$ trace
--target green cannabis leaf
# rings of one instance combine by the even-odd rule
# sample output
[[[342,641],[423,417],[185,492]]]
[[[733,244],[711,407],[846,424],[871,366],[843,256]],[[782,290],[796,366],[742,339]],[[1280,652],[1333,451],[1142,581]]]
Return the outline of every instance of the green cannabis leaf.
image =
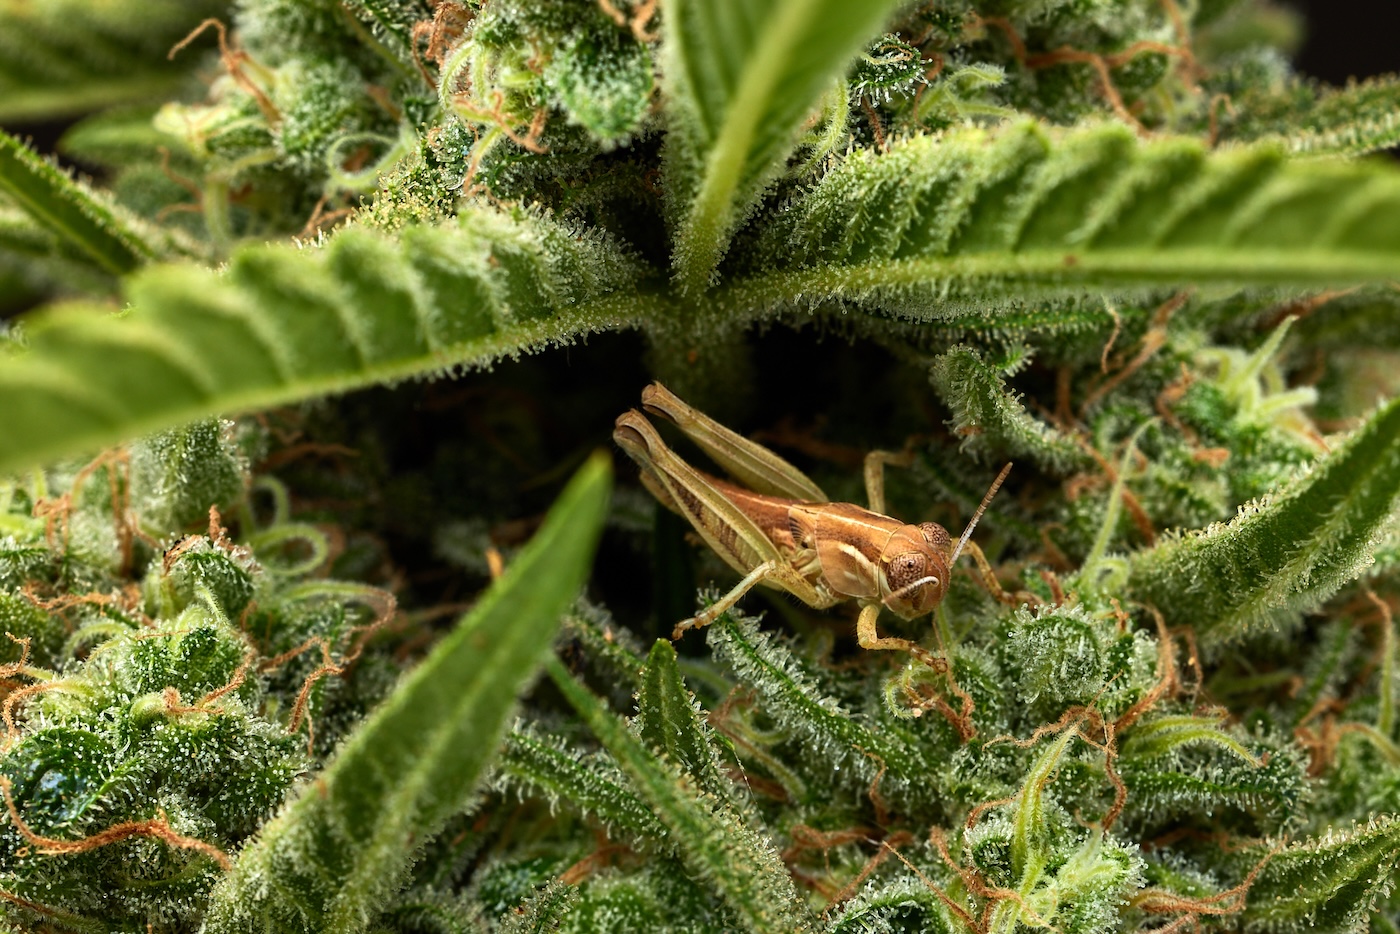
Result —
[[[1058,473],[1066,473],[1086,465],[1087,455],[1072,440],[1026,411],[1021,401],[1006,388],[1003,375],[983,360],[974,348],[959,345],[939,356],[931,371],[931,381],[954,414],[956,432],[965,437],[962,449],[974,453],[991,449],[1017,457],[1032,459],[1041,468]]]
[[[1396,861],[1400,854],[1395,817],[1386,817],[1367,826],[1329,833],[1322,839],[1302,841],[1267,857],[1267,861],[1251,889],[1244,915],[1247,923],[1261,928],[1301,922],[1322,930],[1357,930],[1372,921],[1372,906],[1377,896],[1393,885]]]
[[[1307,82],[1290,82],[1281,88],[1257,92],[1249,107],[1241,109],[1235,120],[1227,120],[1224,132],[1228,138],[1243,140],[1274,139],[1294,153],[1309,155],[1360,155],[1393,147],[1400,142],[1400,122],[1396,115],[1400,99],[1400,81],[1392,75],[1353,83],[1339,89],[1320,87]]]
[[[161,254],[134,229],[133,225],[102,199],[9,135],[0,133],[0,191],[40,225],[104,272],[113,275],[128,273]]]
[[[1382,75],[1330,88],[1291,67],[1303,24],[1269,0],[844,3],[833,0],[103,0],[0,0],[0,120],[52,126],[57,155],[0,134],[0,933],[313,931],[406,934],[790,932],[1381,932],[1399,925],[1400,703],[1400,169],[1373,154],[1400,140],[1400,80]],[[700,634],[659,641],[736,578],[645,485],[611,485],[595,452],[650,379],[811,475],[778,485],[762,463],[729,478],[759,495],[795,489],[826,522],[798,535],[787,503],[744,499],[783,558],[834,597],[822,610],[760,585]],[[890,586],[880,522],[853,519],[883,468],[883,512],[933,544],[967,529],[933,612],[909,621],[880,610],[876,630],[912,651],[861,652],[852,636],[861,595]],[[701,471],[716,444],[673,441]]]
[[[1298,612],[1313,609],[1356,576],[1370,558],[1372,546],[1400,502],[1400,403],[1392,402],[1376,412],[1349,442],[1318,463],[1307,476],[1268,501],[1247,506],[1233,522],[1167,542],[1134,556],[1129,568],[1132,594],[1159,607],[1172,620],[1189,620],[1204,644],[1211,646],[1238,639],[1258,628],[1293,620]]]
[[[0,444],[0,466],[15,468],[31,459],[117,441],[133,427],[151,428],[211,413],[250,409],[492,358],[628,321],[628,302],[609,296],[634,278],[634,265],[620,250],[605,241],[573,239],[562,229],[523,227],[504,218],[481,215],[454,228],[414,231],[399,245],[357,230],[336,239],[334,248],[308,256],[283,247],[249,247],[236,255],[226,276],[180,266],[156,267],[131,280],[129,291],[135,310],[117,319],[97,309],[71,307],[34,324],[28,347],[0,369],[0,403],[8,412],[6,437]],[[114,357],[131,361],[125,366],[111,366]]]
[[[693,697],[686,688],[678,666],[675,650],[665,640],[657,640],[649,654],[642,675],[642,684],[638,699],[638,718],[641,740],[691,777],[702,790],[722,801],[731,797],[733,786],[722,772],[706,727],[700,718]]]
[[[1090,129],[1053,139],[1038,127],[917,140],[869,160],[853,159],[809,194],[784,207],[753,248],[779,271],[734,278],[700,320],[744,323],[789,306],[845,299],[871,312],[891,311],[933,320],[990,313],[1026,297],[1080,295],[1106,289],[1130,296],[1166,284],[1195,281],[1234,285],[1341,285],[1391,276],[1400,240],[1389,204],[1400,197],[1400,182],[1383,166],[1317,167],[1289,164],[1270,147],[1212,156],[1189,142],[1140,145],[1119,128]],[[491,359],[598,330],[640,325],[663,331],[674,325],[673,304],[648,290],[646,269],[609,236],[575,237],[566,226],[482,210],[441,228],[409,230],[398,245],[352,229],[315,252],[251,246],[237,252],[226,275],[178,267],[155,267],[130,281],[132,312],[119,321],[70,309],[50,322],[36,320],[31,348],[0,374],[0,397],[19,415],[0,449],[0,465],[17,466],[203,414],[254,408]],[[140,386],[83,362],[114,355],[144,369]]]
[[[161,99],[178,92],[199,60],[193,52],[172,62],[166,53],[204,18],[222,15],[230,8],[226,0],[113,2],[96,5],[80,2],[29,3],[24,0],[6,0],[0,7],[0,124],[48,119],[136,101]]]
[[[507,736],[498,761],[502,785],[545,797],[553,802],[564,801],[601,822],[614,835],[627,834],[642,842],[654,845],[666,840],[667,831],[646,806],[630,789],[624,776],[611,763],[593,760],[581,749],[523,730],[516,730]]]
[[[465,802],[492,753],[518,694],[548,650],[550,637],[586,575],[606,508],[610,472],[604,458],[593,458],[566,488],[544,525],[501,580],[392,697],[357,729],[322,775],[260,832],[215,893],[205,931],[285,930],[290,926],[339,931],[365,930],[409,859],[408,839],[435,831]]]
[[[780,930],[809,931],[814,926],[772,847],[736,813],[723,805],[716,807],[687,786],[676,767],[651,755],[637,738],[557,661],[550,661],[548,671],[556,685],[627,774],[638,795],[647,802],[678,843],[692,873],[713,883],[745,929],[755,932]]]
[[[794,145],[796,132],[865,37],[873,33],[898,4],[887,2],[856,4],[786,0],[756,2],[674,0],[664,6],[669,101],[675,133],[668,168],[678,197],[689,203],[677,243],[677,275],[684,289],[703,292],[712,269],[722,256],[733,228],[745,218],[758,194]]]
[[[815,302],[837,296],[905,315],[936,319],[1001,301],[1179,283],[1337,285],[1393,275],[1389,198],[1400,197],[1387,171],[1361,166],[1317,168],[1289,163],[1271,146],[1213,155],[1191,140],[1141,144],[1124,127],[1106,126],[1052,139],[1039,127],[1026,125],[991,134],[972,132],[920,138],[847,160],[810,191],[786,204],[753,245],[769,271],[735,281],[719,299],[728,304]]]

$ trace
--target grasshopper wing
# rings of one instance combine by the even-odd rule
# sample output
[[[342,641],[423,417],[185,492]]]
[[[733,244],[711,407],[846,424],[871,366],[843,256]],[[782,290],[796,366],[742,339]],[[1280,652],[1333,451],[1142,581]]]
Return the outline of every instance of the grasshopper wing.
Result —
[[[807,502],[828,502],[828,497],[813,481],[791,464],[770,450],[737,434],[690,406],[656,381],[642,391],[642,405],[648,412],[668,419],[696,443],[718,464],[742,485],[759,493]]]

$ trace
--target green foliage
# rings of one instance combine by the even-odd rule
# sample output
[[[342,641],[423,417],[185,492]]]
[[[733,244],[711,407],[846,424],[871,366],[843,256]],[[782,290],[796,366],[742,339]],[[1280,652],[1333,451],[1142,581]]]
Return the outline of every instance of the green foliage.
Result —
[[[733,792],[732,784],[722,772],[707,728],[699,717],[694,698],[686,688],[678,666],[675,650],[665,640],[658,640],[649,653],[638,698],[638,722],[640,739],[663,758],[689,776],[698,789],[720,801],[729,800]]]
[[[690,872],[712,883],[745,929],[758,932],[778,930],[808,931],[813,929],[789,877],[769,842],[730,808],[701,796],[701,792],[683,779],[677,767],[648,754],[646,747],[626,729],[626,725],[581,685],[555,660],[548,669],[556,685],[609,752],[677,843]]]
[[[627,28],[626,5],[607,10],[596,4],[541,4],[509,2],[485,5],[473,23],[473,42],[465,43],[443,61],[439,92],[445,105],[467,120],[485,126],[487,135],[479,145],[479,153],[518,132],[542,137],[552,152],[556,146],[572,152],[588,151],[567,132],[536,124],[551,108],[560,111],[569,125],[582,129],[594,145],[608,151],[642,133],[653,90],[652,51],[640,37],[646,34],[639,20],[637,28]]]
[[[0,756],[0,778],[14,810],[0,834],[0,888],[19,900],[7,902],[6,920],[78,930],[138,930],[155,923],[188,927],[199,921],[230,852],[259,830],[308,764],[306,743],[288,717],[302,681],[287,688],[261,676],[261,662],[280,654],[255,636],[284,614],[309,567],[288,580],[275,578],[263,563],[276,553],[233,542],[209,518],[211,506],[241,507],[247,483],[247,459],[231,423],[206,422],[133,444],[124,457],[108,457],[84,468],[60,467],[4,488],[5,537],[0,548],[0,621],[6,630],[7,733]],[[61,531],[29,513],[46,502],[56,503]],[[210,535],[182,535],[189,525],[210,528]],[[137,568],[145,568],[144,589],[130,579]],[[274,537],[281,527],[273,523],[261,535]],[[313,702],[302,711],[320,714]]]
[[[1251,929],[1276,930],[1302,923],[1316,930],[1349,931],[1362,929],[1371,919],[1374,901],[1393,887],[1396,860],[1400,855],[1396,818],[1385,817],[1367,826],[1330,833],[1323,839],[1289,847],[1273,855],[1260,873],[1244,913],[1245,924]]]
[[[206,419],[143,439],[131,452],[131,475],[133,506],[152,535],[159,536],[162,530],[183,528],[198,524],[207,517],[211,506],[227,507],[241,501],[246,491],[247,477],[246,456],[239,448],[231,424]],[[226,609],[235,615],[241,607]]]
[[[1400,81],[1393,75],[1350,84],[1343,89],[1333,89],[1295,80],[1272,92],[1257,92],[1233,119],[1226,119],[1222,129],[1226,137],[1240,140],[1277,139],[1292,152],[1310,155],[1360,155],[1393,147],[1400,142],[1400,128],[1395,113],[1400,102]]]
[[[913,788],[926,781],[933,762],[922,760],[917,751],[906,747],[897,732],[873,731],[841,709],[838,699],[822,695],[802,663],[770,636],[758,630],[751,621],[741,620],[717,622],[708,633],[717,658],[737,673],[742,682],[752,686],[766,702],[767,715],[786,728],[802,735],[808,747],[833,774],[840,773],[844,783],[869,784],[881,769],[887,770],[887,790]]]
[[[737,279],[715,301],[732,323],[816,294],[851,296],[870,307],[933,318],[993,311],[1024,296],[1074,294],[1097,288],[1134,289],[1186,279],[1232,284],[1340,284],[1385,275],[1394,265],[1388,198],[1400,198],[1400,183],[1379,167],[1315,169],[1286,163],[1267,148],[1210,157],[1193,144],[1138,145],[1120,128],[1072,133],[1055,146],[1042,130],[1022,125],[995,136],[973,131],[960,138],[918,138],[886,154],[849,160],[812,192],[785,207],[752,250],[779,270]],[[310,257],[281,248],[246,247],[235,256],[228,274],[214,278],[183,267],[157,267],[131,280],[132,314],[117,322],[73,309],[36,323],[27,358],[0,375],[27,387],[10,405],[20,416],[0,460],[13,466],[115,439],[133,427],[148,428],[214,412],[253,408],[493,357],[636,321],[660,329],[671,327],[671,306],[628,300],[642,269],[608,237],[580,237],[542,219],[480,211],[439,229],[406,231],[399,246],[350,230]],[[109,387],[95,400],[77,384],[102,385],[87,360],[121,354],[146,368],[141,387]],[[937,200],[953,207],[920,212]]]
[[[414,42],[413,35],[413,26],[429,12],[426,5],[418,3],[397,3],[390,0],[353,0],[345,5],[373,28],[375,37],[389,47],[405,68],[412,67]]]
[[[374,714],[360,725],[321,775],[264,828],[214,894],[205,931],[283,930],[297,927],[341,931],[364,930],[398,882],[408,856],[403,843],[409,836],[434,833],[466,802],[524,683],[531,677],[561,616],[585,577],[606,506],[610,473],[605,461],[596,457],[579,473],[537,535],[498,584]]]
[[[542,796],[553,804],[562,800],[603,824],[611,835],[627,834],[644,843],[665,840],[666,829],[627,786],[626,780],[611,762],[595,759],[576,748],[526,730],[516,730],[506,737],[498,765],[503,787],[519,789],[522,793]]]
[[[80,0],[34,3],[23,0],[8,0],[0,5],[0,123],[51,119],[133,101],[162,99],[182,88],[200,57],[193,53],[171,62],[166,53],[205,17],[224,15],[230,5],[224,0],[138,0],[92,4]]]
[[[257,693],[250,688],[210,697],[237,679],[247,647],[212,601],[196,605],[139,638],[130,629],[103,644],[104,651],[64,678],[62,688],[40,695],[30,719],[43,722],[6,753],[0,768],[7,777],[12,797],[31,834],[81,841],[130,820],[163,820],[174,832],[220,850],[245,839],[274,810],[304,762],[299,739],[255,713]],[[46,907],[103,922],[135,927],[174,909],[186,917],[196,916],[219,874],[215,851],[175,845],[152,835],[59,856],[44,857],[45,845],[17,832],[13,824],[5,832],[6,889]],[[111,710],[122,710],[127,716],[113,720]]]
[[[576,889],[556,880],[527,900],[522,912],[510,920],[504,930],[510,934],[548,934],[559,929],[560,922],[573,905],[577,897]]]
[[[1400,170],[1350,157],[1395,145],[1396,79],[1325,88],[1290,69],[1298,19],[1266,0],[876,3],[817,0],[246,0],[192,4],[0,0],[0,121],[83,114],[58,147],[101,181],[82,181],[10,137],[0,138],[0,754],[0,930],[127,932],[850,932],[1392,930],[1400,789],[1397,480],[1400,372]],[[912,651],[856,649],[848,603],[818,610],[764,589],[677,646],[656,639],[734,577],[643,490],[627,486],[610,502],[597,460],[545,510],[650,377],[794,461],[838,502],[863,502],[861,457],[887,450],[886,512],[902,521],[964,529],[1003,463],[1015,463],[927,619],[877,618],[877,633]]]
[[[0,132],[0,190],[37,222],[72,250],[108,274],[117,275],[130,272],[156,256],[158,251],[107,203],[14,138]]]
[[[1058,920],[1070,930],[1101,930],[1113,921],[1121,897],[1138,886],[1140,869],[1136,855],[1093,832],[1077,836],[1077,847],[1065,855],[1063,842],[1055,840],[1062,819],[1050,812],[1054,802],[1048,801],[1044,791],[1076,734],[1067,729],[1036,758],[1019,793],[1009,822],[1009,880],[1022,898],[1002,901],[993,913],[993,924],[1042,923]],[[985,847],[995,836],[984,836],[974,848]]]
[[[745,218],[758,195],[785,160],[800,124],[861,44],[897,6],[889,1],[858,4],[777,0],[762,2],[675,0],[664,7],[667,88],[675,122],[668,143],[668,170],[676,201],[687,206],[678,233],[676,252],[677,275],[684,289],[703,292],[735,226]]]
[[[360,231],[342,236],[308,268],[298,252],[284,247],[247,247],[238,253],[227,276],[179,266],[155,267],[130,281],[130,297],[138,310],[116,319],[95,308],[67,308],[33,324],[27,346],[0,371],[0,403],[11,415],[0,464],[16,468],[36,455],[51,456],[118,440],[133,425],[173,424],[209,413],[244,410],[466,363],[484,363],[502,355],[625,322],[626,303],[607,296],[630,281],[634,269],[626,256],[606,240],[573,238],[566,228],[531,226],[484,214],[450,228],[414,231],[399,245]],[[128,367],[140,368],[139,382],[130,381]]]
[[[939,393],[954,414],[953,431],[965,438],[962,449],[974,455],[992,448],[1015,457],[1029,458],[1044,470],[1062,474],[1086,466],[1086,455],[1073,441],[1027,412],[1020,400],[1005,388],[1003,374],[983,360],[974,348],[959,346],[937,357],[930,376]]]
[[[1156,604],[1171,619],[1191,622],[1203,643],[1211,646],[1239,639],[1259,627],[1281,625],[1314,608],[1358,575],[1371,558],[1372,543],[1378,538],[1394,510],[1400,490],[1400,404],[1391,403],[1376,412],[1350,441],[1317,464],[1307,476],[1267,501],[1247,506],[1233,522],[1171,541],[1132,557],[1129,586],[1135,597]]]
[[[1200,143],[1179,139],[1141,145],[1121,125],[1093,128],[1054,138],[1036,125],[1012,126],[995,133],[969,131],[913,138],[881,151],[855,154],[780,211],[753,245],[763,274],[735,283],[729,303],[795,301],[798,297],[840,295],[897,313],[932,318],[986,308],[989,300],[1017,301],[1095,289],[1115,291],[1177,281],[1235,285],[1364,281],[1394,267],[1390,210],[1378,206],[1399,193],[1365,166],[1319,168],[1290,163],[1269,146],[1210,155]]]

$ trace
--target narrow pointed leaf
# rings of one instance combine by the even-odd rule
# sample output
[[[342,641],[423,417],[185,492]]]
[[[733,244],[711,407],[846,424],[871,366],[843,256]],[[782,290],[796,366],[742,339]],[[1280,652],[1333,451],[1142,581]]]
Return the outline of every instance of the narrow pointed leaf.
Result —
[[[50,232],[39,225],[31,216],[4,203],[0,203],[0,252],[28,259],[48,257],[54,252],[56,242],[54,237]]]
[[[507,736],[498,764],[501,776],[496,784],[543,795],[552,804],[562,800],[602,823],[614,835],[624,833],[654,844],[667,839],[666,829],[627,785],[625,777],[609,764],[591,759],[557,739],[540,735],[530,729],[517,729]]]
[[[618,624],[604,608],[582,599],[576,609],[564,618],[563,625],[565,636],[577,642],[592,667],[619,692],[629,697],[636,694],[640,686],[640,673],[644,665],[640,642],[632,631]]]
[[[165,99],[175,94],[203,62],[198,49],[190,49],[170,60],[168,50],[206,17],[226,15],[231,4],[228,0],[106,0],[96,4],[81,0],[0,0],[0,124],[46,121],[129,102]],[[213,45],[212,34],[199,43],[201,49]]]
[[[508,917],[500,929],[503,934],[549,934],[558,930],[577,900],[578,894],[577,887],[558,880],[552,880],[541,890],[526,900],[521,911]]]
[[[1219,645],[1317,606],[1369,565],[1374,541],[1389,521],[1400,498],[1400,402],[1386,403],[1342,446],[1319,461],[1308,474],[1278,496],[1246,506],[1234,520],[1189,535],[1171,538],[1131,559],[1129,587],[1135,598],[1155,605],[1172,621],[1191,625],[1204,645]]]
[[[1257,767],[1264,765],[1240,741],[1222,729],[1220,719],[1187,715],[1168,715],[1154,718],[1135,725],[1123,740],[1121,755],[1126,763],[1138,758],[1145,760],[1166,755],[1177,747],[1192,743],[1210,744],[1229,751]]]
[[[1070,438],[1030,414],[1017,396],[1006,388],[1001,373],[984,361],[974,348],[958,345],[935,360],[931,373],[933,384],[954,415],[954,431],[964,437],[962,449],[989,459],[1010,457],[1029,458],[1043,469],[1063,474],[1084,467],[1090,459]]]
[[[327,768],[242,851],[232,873],[217,887],[204,930],[208,933],[303,930],[348,932],[363,930],[402,879],[414,846],[465,804],[479,776],[493,756],[518,694],[549,650],[552,635],[586,577],[607,506],[610,477],[609,460],[600,454],[583,467],[555,504],[541,529],[469,614],[354,733]]]
[[[548,661],[548,671],[555,684],[631,780],[638,795],[645,800],[670,831],[681,858],[693,875],[711,882],[748,930],[757,933],[813,931],[812,923],[777,852],[765,836],[744,825],[733,811],[701,797],[701,793],[676,769],[648,752],[645,745],[556,659]]]
[[[1365,931],[1376,898],[1393,890],[1400,853],[1400,819],[1390,815],[1365,826],[1342,832],[1332,831],[1317,839],[1298,843],[1273,856],[1249,890],[1243,915],[1248,930],[1302,930],[1325,932]]]
[[[1013,829],[1010,852],[1013,873],[1023,891],[1030,887],[1046,866],[1050,849],[1046,817],[1047,803],[1045,791],[1071,742],[1078,736],[1077,730],[1072,727],[1063,730],[1035,759],[1018,794],[1012,815]]]
[[[1268,139],[1276,141],[1293,153],[1309,155],[1360,155],[1400,145],[1400,77],[1389,75],[1349,84],[1342,88],[1326,88],[1305,82],[1292,82],[1274,93],[1253,95],[1239,102],[1236,116],[1224,122],[1221,133],[1223,139],[1245,141]]]
[[[1124,814],[1128,820],[1156,826],[1194,814],[1209,813],[1222,822],[1246,814],[1253,826],[1274,831],[1296,814],[1307,793],[1308,781],[1303,760],[1294,746],[1250,737],[1238,728],[1226,729],[1219,718],[1171,714],[1139,721],[1124,734],[1117,768],[1128,792]]]
[[[160,157],[160,146],[170,151],[172,160],[178,160],[183,148],[180,138],[162,131],[155,123],[159,108],[154,106],[133,106],[104,111],[82,119],[68,128],[56,144],[57,151],[72,160],[113,170],[144,161],[150,162]],[[171,161],[171,169],[181,166],[179,161]]]
[[[915,318],[937,320],[1018,307],[1038,297],[1140,293],[1164,286],[1327,285],[1391,280],[1400,273],[1400,170],[1384,164],[1287,161],[1276,146],[1253,146],[1211,153],[1197,140],[1170,138],[1143,143],[1121,125],[1058,132],[1026,123],[994,131],[964,130],[941,137],[917,137],[894,145],[887,153],[858,152],[787,206],[759,235],[752,251],[759,274],[715,295],[725,313],[748,308],[808,304],[839,298]]]
[[[376,39],[393,55],[406,73],[411,73],[415,66],[415,43],[413,32],[417,22],[432,20],[433,9],[423,0],[411,0],[407,2],[395,2],[391,0],[345,0],[344,7],[370,25]]]
[[[741,221],[765,183],[772,179],[792,149],[798,129],[862,45],[878,33],[887,18],[901,5],[897,0],[871,0],[855,3],[844,0],[669,0],[663,4],[673,139],[669,173],[689,207],[676,253],[680,281],[689,289],[702,291],[736,224]]]
[[[253,410],[494,359],[626,322],[635,299],[608,295],[632,287],[635,266],[615,246],[540,220],[516,222],[485,212],[440,229],[409,229],[396,244],[360,230],[346,231],[323,250],[257,246],[238,251],[227,274],[186,266],[155,266],[134,277],[127,292],[133,307],[119,318],[85,306],[32,316],[29,349],[0,363],[0,472],[91,449],[208,415]]]
[[[88,257],[57,237],[28,214],[0,199],[0,266],[22,272],[23,291],[12,289],[8,294],[0,295],[0,304],[22,309],[33,305],[38,297],[60,291],[65,294],[108,295],[113,288],[114,280],[108,272],[94,265]],[[37,298],[26,300],[22,296],[32,288]]]
[[[98,268],[112,275],[127,274],[157,256],[157,247],[145,239],[115,207],[13,137],[0,131],[0,189],[16,206]]]
[[[638,699],[638,718],[641,740],[689,775],[701,789],[721,800],[730,800],[734,786],[724,775],[694,697],[686,688],[678,665],[675,651],[667,640],[658,639],[648,656]]]
[[[886,795],[927,794],[933,789],[927,777],[936,764],[926,759],[917,746],[907,743],[891,730],[877,730],[857,720],[834,698],[824,695],[800,662],[775,639],[759,630],[752,619],[735,618],[731,613],[708,628],[709,643],[717,659],[730,667],[742,683],[752,688],[760,696],[766,713],[785,727],[806,738],[813,755],[832,765],[839,778],[868,786],[883,769],[881,791]]]

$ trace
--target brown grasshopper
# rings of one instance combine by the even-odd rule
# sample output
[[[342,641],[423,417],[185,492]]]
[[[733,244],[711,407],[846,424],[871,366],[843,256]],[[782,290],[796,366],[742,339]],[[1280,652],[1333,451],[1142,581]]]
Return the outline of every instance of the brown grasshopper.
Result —
[[[874,451],[864,461],[869,510],[849,503],[833,503],[811,479],[772,451],[733,432],[691,407],[657,382],[641,393],[644,410],[670,420],[738,482],[724,481],[691,467],[667,446],[641,411],[632,409],[617,418],[613,439],[641,468],[641,482],[665,506],[688,520],[705,543],[742,576],[742,580],[712,606],[675,626],[673,637],[711,623],[757,584],[787,591],[814,609],[824,609],[853,598],[861,605],[856,630],[861,647],[926,653],[910,640],[879,636],[875,625],[882,606],[907,620],[932,612],[945,597],[951,568],[964,549],[975,557],[985,583],[1000,600],[1016,602],[998,583],[970,534],[1012,466],[1004,467],[955,546],[945,528],[932,522],[908,524],[884,515],[884,465],[908,466],[913,455]]]

